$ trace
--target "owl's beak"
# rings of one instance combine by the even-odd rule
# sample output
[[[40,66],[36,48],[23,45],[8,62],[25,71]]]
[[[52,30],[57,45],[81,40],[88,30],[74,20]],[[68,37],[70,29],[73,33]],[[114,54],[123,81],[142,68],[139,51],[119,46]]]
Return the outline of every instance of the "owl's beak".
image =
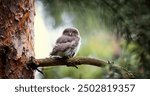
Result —
[[[68,34],[71,36],[71,33]]]

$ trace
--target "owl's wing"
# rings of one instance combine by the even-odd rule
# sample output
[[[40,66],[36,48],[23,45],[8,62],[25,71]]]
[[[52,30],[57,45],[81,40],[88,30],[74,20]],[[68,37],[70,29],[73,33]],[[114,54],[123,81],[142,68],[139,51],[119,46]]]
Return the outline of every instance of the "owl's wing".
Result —
[[[53,49],[51,53],[51,55],[56,55],[61,52],[63,53],[64,52],[68,50],[71,50],[75,48],[78,44],[79,38],[75,37],[63,36],[61,36],[61,37],[57,39],[56,44]]]

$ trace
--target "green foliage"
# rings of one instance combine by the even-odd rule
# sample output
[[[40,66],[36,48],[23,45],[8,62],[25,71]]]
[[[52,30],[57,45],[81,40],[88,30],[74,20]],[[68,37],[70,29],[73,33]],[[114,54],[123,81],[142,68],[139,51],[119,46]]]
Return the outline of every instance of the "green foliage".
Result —
[[[110,4],[110,5],[113,9],[117,10],[117,14],[116,12],[113,12],[114,16],[116,16],[111,20],[114,20],[117,26],[116,27],[118,31],[118,33],[125,37],[127,41],[127,47],[126,47],[128,52],[127,52],[123,55],[128,59],[126,62],[130,64],[130,71],[133,67],[135,69],[131,71],[137,71],[135,72],[139,75],[136,78],[150,78],[150,70],[149,72],[150,66],[150,37],[149,39],[150,33],[150,22],[148,22],[150,19],[150,5],[149,7],[150,1],[148,0],[112,0],[116,6],[115,8],[114,5]],[[114,18],[117,17],[121,18],[121,22],[118,18]],[[124,55],[128,54],[128,56],[126,56]],[[120,2],[120,1],[124,1],[125,2]],[[140,77],[139,76],[140,74]]]
[[[105,72],[103,68],[103,70],[100,68],[94,66],[90,66],[86,65],[87,66],[78,66],[78,69],[74,68],[76,67],[71,67],[69,68],[65,66],[58,67],[48,68],[44,69],[45,74],[46,72],[46,77],[44,78],[49,78],[53,79],[64,78],[77,79],[75,78],[82,79],[87,79],[92,78],[90,79],[94,78],[92,79],[96,78],[94,79],[99,78],[103,78],[103,73]]]
[[[101,58],[106,59],[111,58],[111,54],[113,54],[113,50],[114,51],[112,47],[113,46],[113,42],[110,41],[111,39],[109,35],[105,33],[94,33],[96,34],[92,34],[92,36],[85,38],[84,37],[84,41],[82,43],[79,53],[79,55],[84,56],[89,56]]]
[[[55,23],[54,27],[60,26],[62,21],[61,17],[62,13],[66,12],[74,17],[73,22],[74,26],[80,29],[81,35],[84,39],[82,41],[82,45],[78,55],[91,56],[106,59],[110,59],[114,53],[115,47],[113,48],[114,42],[113,44],[114,38],[111,33],[115,34],[119,41],[114,44],[121,42],[122,47],[122,51],[121,55],[119,59],[115,60],[115,63],[134,73],[136,78],[150,78],[150,31],[150,4],[150,0],[91,0],[42,0],[45,5],[46,5],[45,9],[47,10],[46,16],[50,15],[54,17]],[[60,67],[58,68],[52,68],[51,72],[48,71],[50,78],[62,78],[66,76],[74,78],[105,78],[106,71],[105,73],[99,68],[92,68],[88,66],[81,66],[78,70],[73,68]],[[122,35],[125,40],[120,39]],[[57,75],[52,74],[53,72]],[[89,74],[84,74],[87,72]],[[44,70],[47,71],[49,70]]]

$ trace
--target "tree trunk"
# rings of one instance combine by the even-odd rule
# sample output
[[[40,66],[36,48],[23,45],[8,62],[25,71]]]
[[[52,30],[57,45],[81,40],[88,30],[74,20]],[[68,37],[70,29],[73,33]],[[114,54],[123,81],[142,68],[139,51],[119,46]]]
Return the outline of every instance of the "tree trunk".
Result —
[[[33,43],[34,32],[33,27],[34,29],[34,12],[35,14],[34,5],[34,0],[0,0],[0,78],[17,78],[15,79],[22,78],[34,78],[33,72],[31,69],[27,68],[26,64],[31,56],[35,57],[34,56],[34,41]]]

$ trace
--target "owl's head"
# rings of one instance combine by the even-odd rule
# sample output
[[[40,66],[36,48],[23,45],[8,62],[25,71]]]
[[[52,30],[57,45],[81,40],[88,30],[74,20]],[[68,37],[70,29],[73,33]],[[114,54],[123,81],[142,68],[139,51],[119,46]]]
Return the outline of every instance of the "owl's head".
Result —
[[[79,33],[78,29],[74,28],[67,28],[63,31],[63,35],[72,36],[78,36],[79,34]]]

